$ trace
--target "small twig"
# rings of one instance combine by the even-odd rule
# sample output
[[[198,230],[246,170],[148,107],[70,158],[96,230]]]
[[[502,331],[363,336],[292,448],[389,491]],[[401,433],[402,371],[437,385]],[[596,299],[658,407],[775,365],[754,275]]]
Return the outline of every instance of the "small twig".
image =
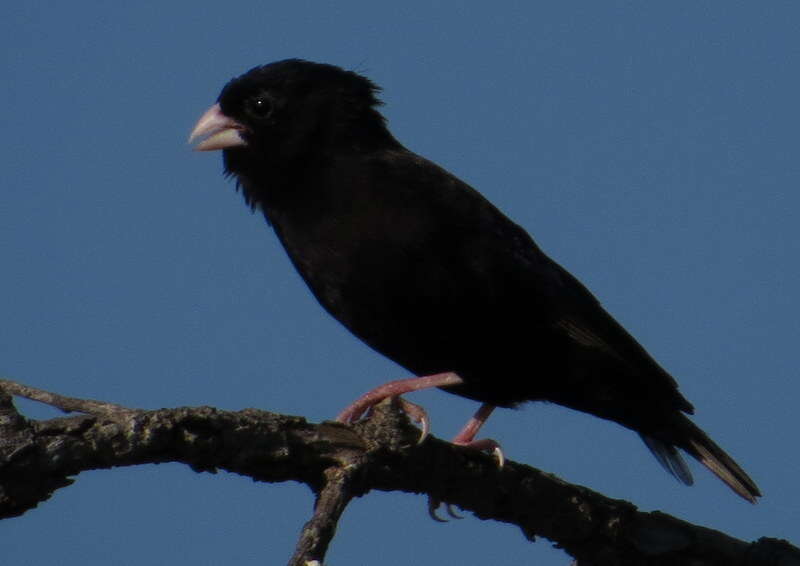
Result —
[[[335,534],[338,522],[343,512],[353,495],[349,485],[353,469],[348,470],[336,467],[326,470],[325,475],[326,480],[316,499],[314,513],[311,519],[304,525],[294,554],[289,562],[289,566],[300,566],[321,565],[323,561],[329,545]]]
[[[29,386],[5,379],[0,379],[0,388],[5,389],[8,393],[46,404],[60,409],[67,413],[78,412],[89,414],[110,416],[109,415],[129,414],[137,410],[111,403],[88,399],[82,399],[65,396]]]

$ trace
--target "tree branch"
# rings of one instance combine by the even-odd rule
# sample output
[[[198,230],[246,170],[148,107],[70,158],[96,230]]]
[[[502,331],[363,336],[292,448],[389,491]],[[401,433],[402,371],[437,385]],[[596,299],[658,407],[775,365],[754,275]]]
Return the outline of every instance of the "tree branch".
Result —
[[[654,565],[737,566],[800,565],[800,550],[781,540],[763,538],[751,544],[658,512],[639,512],[633,504],[608,498],[581,486],[572,485],[530,467],[510,461],[500,470],[492,457],[430,437],[417,446],[418,430],[409,424],[404,415],[389,404],[377,407],[371,419],[349,426],[331,422],[309,423],[303,418],[250,409],[230,413],[207,407],[166,409],[151,411],[132,409],[101,402],[69,398],[0,379],[0,519],[22,515],[74,481],[71,477],[87,470],[161,462],[182,462],[199,471],[214,472],[221,469],[266,482],[298,481],[306,483],[317,495],[313,516],[304,527],[289,566],[321,564],[340,517],[350,500],[374,489],[428,494],[431,499],[454,504],[482,519],[516,524],[530,541],[539,535],[555,542],[583,566],[612,565]],[[69,411],[80,411],[88,414],[40,421],[28,420],[17,412],[8,393],[35,399]]]

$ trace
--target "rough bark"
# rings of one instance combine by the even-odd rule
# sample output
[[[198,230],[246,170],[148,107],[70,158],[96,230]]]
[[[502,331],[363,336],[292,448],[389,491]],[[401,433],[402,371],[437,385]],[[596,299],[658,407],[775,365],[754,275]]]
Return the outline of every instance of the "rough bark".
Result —
[[[632,503],[615,500],[524,465],[509,461],[500,469],[492,457],[430,437],[418,445],[419,433],[392,404],[379,405],[370,419],[348,426],[333,422],[309,423],[303,418],[250,409],[230,413],[209,407],[181,408],[144,411],[96,401],[69,398],[0,379],[0,519],[18,516],[47,500],[56,490],[69,486],[81,471],[162,462],[182,462],[198,472],[230,471],[264,482],[300,481],[306,483],[317,495],[313,516],[302,529],[290,566],[322,563],[338,521],[350,500],[374,489],[428,494],[430,500],[455,505],[485,520],[495,520],[517,525],[528,540],[540,535],[558,544],[582,566],[675,565],[710,566],[800,566],[800,550],[783,540],[764,538],[748,543],[658,512],[639,512]],[[40,421],[29,420],[16,411],[10,394],[32,398],[81,415]]]

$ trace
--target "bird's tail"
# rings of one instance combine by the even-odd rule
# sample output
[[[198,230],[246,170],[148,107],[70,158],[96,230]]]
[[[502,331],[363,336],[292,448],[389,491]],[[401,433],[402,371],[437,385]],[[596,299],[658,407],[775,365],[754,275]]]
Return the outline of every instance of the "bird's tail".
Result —
[[[678,451],[678,447],[685,451],[700,462],[740,496],[750,502],[755,504],[761,493],[755,483],[740,466],[705,433],[685,416],[679,413],[671,424],[667,441],[652,436],[640,435],[645,443],[662,466],[671,474],[684,484],[690,485],[694,482],[688,467]]]

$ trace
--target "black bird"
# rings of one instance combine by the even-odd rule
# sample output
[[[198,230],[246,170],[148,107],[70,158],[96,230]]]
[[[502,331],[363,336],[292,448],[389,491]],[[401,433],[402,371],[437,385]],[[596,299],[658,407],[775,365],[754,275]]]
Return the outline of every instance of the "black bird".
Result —
[[[454,441],[485,449],[497,446],[488,440],[473,441],[476,432],[495,406],[512,407],[527,401],[552,402],[617,422],[639,434],[664,468],[685,484],[692,484],[692,476],[678,449],[696,458],[743,498],[754,503],[761,492],[740,466],[684,415],[693,413],[693,406],[679,393],[676,381],[602,308],[596,298],[573,276],[542,252],[529,235],[471,187],[435,164],[409,151],[393,137],[379,111],[378,87],[362,75],[330,65],[290,59],[257,67],[230,81],[193,130],[190,141],[202,138],[196,150],[223,150],[225,173],[234,176],[249,206],[261,209],[283,244],[289,257],[323,307],[364,342],[420,377],[392,382],[369,393],[345,410],[338,419],[352,422],[379,399],[431,386],[481,402],[483,406]],[[424,421],[422,409],[405,402],[411,415]]]

